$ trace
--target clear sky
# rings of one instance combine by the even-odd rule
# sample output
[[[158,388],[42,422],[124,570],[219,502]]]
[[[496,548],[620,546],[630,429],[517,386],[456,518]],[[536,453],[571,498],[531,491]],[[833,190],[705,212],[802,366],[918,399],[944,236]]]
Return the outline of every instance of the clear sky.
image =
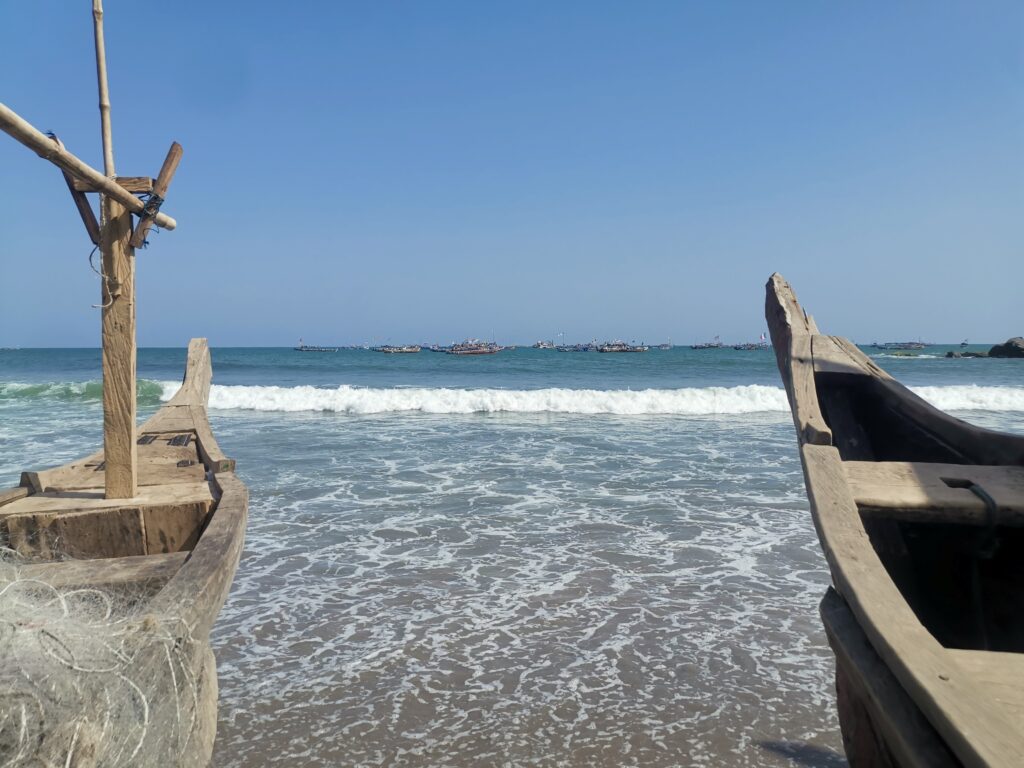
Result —
[[[485,336],[512,343],[552,337],[664,340],[753,339],[763,330],[763,284],[775,269],[786,274],[823,329],[859,340],[1001,341],[1024,330],[1024,3],[1013,2],[478,2],[134,2],[105,0],[116,167],[122,175],[155,175],[172,139],[186,150],[165,207],[180,227],[138,255],[139,344],[182,346],[196,334],[218,345],[426,341]],[[0,134],[0,346],[97,346],[99,282],[88,266],[89,243],[57,170]],[[35,0],[0,4],[0,100],[96,167],[102,168],[89,0]]]

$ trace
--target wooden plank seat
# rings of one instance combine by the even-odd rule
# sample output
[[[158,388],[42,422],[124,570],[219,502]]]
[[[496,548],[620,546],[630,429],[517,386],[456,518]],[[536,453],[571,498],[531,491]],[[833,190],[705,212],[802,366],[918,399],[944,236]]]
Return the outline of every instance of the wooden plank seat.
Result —
[[[952,522],[976,525],[996,524],[1017,527],[1024,526],[1024,466],[967,465],[913,462],[876,462],[846,461],[842,464],[857,507],[863,515],[882,515],[895,519],[922,522]],[[996,520],[992,520],[986,501],[970,489],[971,484],[979,486],[996,504]]]
[[[949,650],[956,663],[988,694],[988,699],[1000,708],[1008,721],[1013,724],[1018,732],[1024,732],[1024,654],[1020,653],[968,650]]]
[[[21,579],[37,579],[58,588],[76,587],[101,588],[141,584],[150,589],[162,587],[175,575],[187,559],[190,553],[185,551],[171,553],[113,558],[102,558],[86,560],[71,560],[22,566],[16,569],[16,578]]]
[[[143,433],[137,442],[138,486],[150,486],[168,484],[201,482],[205,479],[207,470],[202,458],[194,429],[184,430],[165,430]],[[105,487],[105,465],[103,452],[100,451],[77,462],[49,470],[23,473],[22,485],[38,491],[64,491]]]
[[[215,498],[209,481],[140,487],[138,496],[132,499],[105,499],[102,488],[64,491],[50,491],[24,496],[0,508],[0,533],[10,547],[26,558],[59,559],[64,556],[79,558],[107,558],[140,556],[189,550],[194,547],[206,524],[215,505]]]

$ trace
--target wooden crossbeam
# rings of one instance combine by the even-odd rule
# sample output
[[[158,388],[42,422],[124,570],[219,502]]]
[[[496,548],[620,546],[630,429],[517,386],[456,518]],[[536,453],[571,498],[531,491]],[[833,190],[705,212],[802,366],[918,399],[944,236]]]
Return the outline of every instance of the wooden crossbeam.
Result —
[[[141,215],[145,207],[143,201],[66,150],[59,149],[50,138],[38,130],[6,106],[0,102],[0,129],[38,154],[77,178],[91,184],[100,192],[115,200],[132,212]],[[160,211],[154,219],[155,225],[167,230],[176,229],[176,221]]]
[[[140,176],[118,176],[113,180],[125,190],[134,194],[148,194],[152,192],[154,187],[154,179],[150,177]],[[84,193],[94,193],[103,191],[90,183],[77,178],[72,177],[75,190]]]

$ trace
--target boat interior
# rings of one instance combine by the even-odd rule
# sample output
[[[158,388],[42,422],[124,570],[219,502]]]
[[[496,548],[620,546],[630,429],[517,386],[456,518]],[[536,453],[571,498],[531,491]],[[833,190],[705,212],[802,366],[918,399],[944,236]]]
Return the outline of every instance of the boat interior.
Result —
[[[194,430],[143,432],[138,436],[139,495],[131,499],[107,500],[104,496],[104,467],[101,454],[56,469],[23,475],[23,484],[0,509],[0,543],[17,553],[19,563],[30,563],[19,568],[20,578],[43,578],[50,583],[112,587],[119,584],[146,585],[146,592],[158,590],[176,573],[198,541],[210,519],[220,493],[216,483],[209,480]]]
[[[886,375],[816,370],[814,389],[869,537],[888,573],[924,627],[946,648],[967,651],[1024,652],[1024,504],[1024,439],[978,428],[942,413]]]

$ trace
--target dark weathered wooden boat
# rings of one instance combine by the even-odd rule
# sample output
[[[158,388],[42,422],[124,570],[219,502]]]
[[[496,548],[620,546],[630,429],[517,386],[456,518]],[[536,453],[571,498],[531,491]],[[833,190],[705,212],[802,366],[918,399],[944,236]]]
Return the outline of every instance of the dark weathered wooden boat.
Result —
[[[1024,438],[978,428],[939,411],[889,376],[848,340],[821,334],[782,277],[774,274],[767,285],[766,316],[793,415],[812,514],[834,581],[821,604],[821,615],[835,656],[839,716],[848,757],[853,765],[942,766],[1024,766]]]
[[[104,449],[78,461],[49,469],[23,472],[19,487],[0,492],[0,616],[0,765],[205,765],[211,757],[217,719],[217,677],[208,635],[228,593],[242,550],[247,513],[247,491],[214,439],[206,413],[212,373],[207,340],[194,338],[189,345],[183,384],[177,394],[139,427],[136,416],[135,249],[144,245],[147,232],[154,224],[172,230],[176,222],[160,210],[182,153],[174,142],[157,178],[116,176],[114,169],[100,0],[93,1],[105,173],[98,172],[67,151],[53,135],[44,135],[0,103],[0,129],[60,168],[90,238],[100,252]],[[86,195],[101,193],[101,226]]]

